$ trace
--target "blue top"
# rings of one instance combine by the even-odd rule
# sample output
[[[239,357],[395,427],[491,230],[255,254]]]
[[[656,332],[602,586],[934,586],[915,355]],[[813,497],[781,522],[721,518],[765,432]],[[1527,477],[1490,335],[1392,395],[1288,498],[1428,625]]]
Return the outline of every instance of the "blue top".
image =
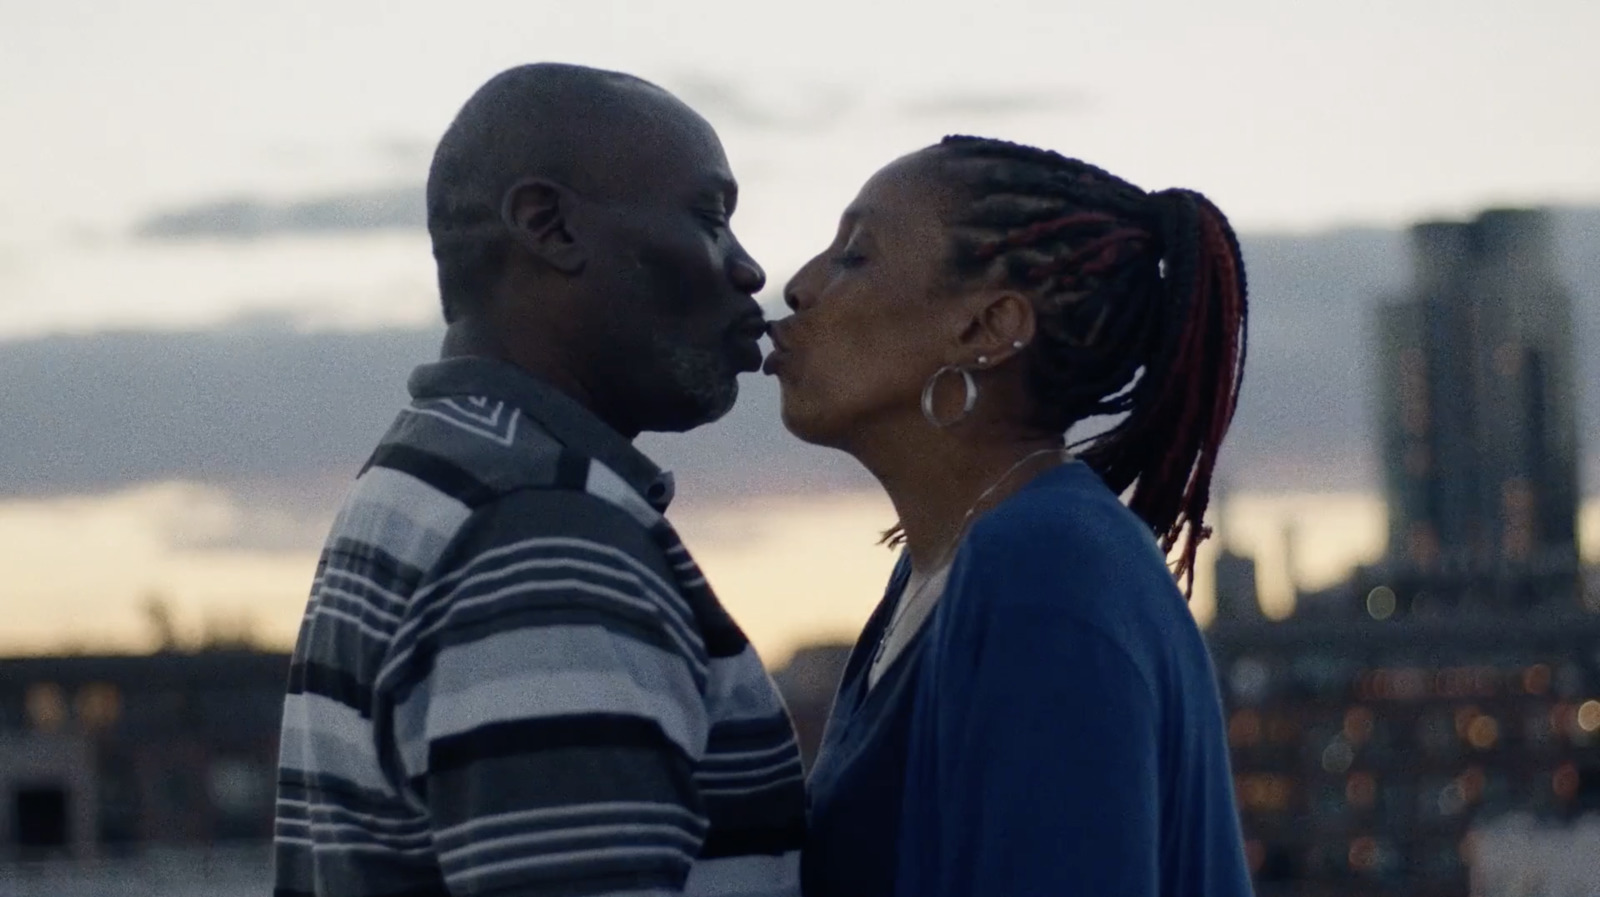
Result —
[[[1251,891],[1236,812],[1217,680],[1202,638],[1149,530],[1080,462],[1044,473],[974,524],[957,554],[945,592],[929,622],[869,693],[865,685],[872,652],[909,573],[903,561],[850,659],[811,779],[812,819],[802,867],[807,897],[1026,895],[1118,895],[1122,897],[1248,897]]]

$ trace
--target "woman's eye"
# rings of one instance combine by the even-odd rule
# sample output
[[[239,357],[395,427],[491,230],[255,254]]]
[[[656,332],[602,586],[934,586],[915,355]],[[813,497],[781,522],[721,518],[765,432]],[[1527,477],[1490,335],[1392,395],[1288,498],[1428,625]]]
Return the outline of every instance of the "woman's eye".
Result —
[[[847,249],[837,255],[834,260],[835,265],[841,268],[849,269],[858,267],[866,261],[866,257],[862,253]]]

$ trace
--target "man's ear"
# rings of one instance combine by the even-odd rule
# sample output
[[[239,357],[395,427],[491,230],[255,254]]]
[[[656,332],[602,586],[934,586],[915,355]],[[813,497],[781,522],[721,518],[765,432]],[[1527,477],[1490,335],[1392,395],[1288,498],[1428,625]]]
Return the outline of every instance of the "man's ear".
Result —
[[[577,202],[576,196],[565,187],[543,178],[529,178],[519,181],[506,191],[502,202],[501,217],[514,242],[536,258],[558,271],[567,274],[580,273],[588,256],[574,235],[569,218]]]

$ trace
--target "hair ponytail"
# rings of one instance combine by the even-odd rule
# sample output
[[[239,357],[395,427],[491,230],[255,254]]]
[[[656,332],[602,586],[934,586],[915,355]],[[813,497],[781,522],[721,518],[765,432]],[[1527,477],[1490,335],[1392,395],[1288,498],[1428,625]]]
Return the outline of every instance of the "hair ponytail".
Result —
[[[1031,354],[1030,383],[1047,425],[1063,429],[1089,416],[1123,415],[1113,427],[1083,442],[1080,455],[1119,496],[1131,491],[1127,504],[1151,528],[1165,553],[1179,551],[1174,571],[1191,594],[1197,550],[1210,531],[1203,525],[1218,452],[1236,410],[1246,354],[1248,285],[1237,239],[1224,214],[1200,193],[1179,189],[1148,193],[1093,166],[1045,150],[981,138],[950,137],[940,145],[972,199],[972,212],[958,224],[952,262],[958,276],[998,276],[1034,296],[1040,331]]]
[[[1160,339],[1134,389],[1128,417],[1117,427],[1093,441],[1083,457],[1119,494],[1133,487],[1128,506],[1151,527],[1165,553],[1180,548],[1175,571],[1191,592],[1197,549],[1211,531],[1204,524],[1218,452],[1236,410],[1246,354],[1247,330],[1247,284],[1237,240],[1223,213],[1204,196],[1184,189],[1152,194],[1164,242]]]

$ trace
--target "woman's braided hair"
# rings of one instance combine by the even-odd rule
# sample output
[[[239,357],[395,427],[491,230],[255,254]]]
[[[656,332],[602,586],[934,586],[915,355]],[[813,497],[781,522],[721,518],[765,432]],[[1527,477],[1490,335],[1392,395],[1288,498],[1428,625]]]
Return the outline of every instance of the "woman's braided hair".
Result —
[[[1210,530],[1203,525],[1218,451],[1236,409],[1246,353],[1247,307],[1245,271],[1237,239],[1223,213],[1201,194],[1183,189],[1148,193],[1094,166],[1045,150],[992,139],[951,135],[936,150],[946,173],[968,203],[955,217],[950,266],[960,283],[982,281],[1026,293],[1034,303],[1038,332],[1024,359],[1040,427],[1059,433],[1092,416],[1122,415],[1112,427],[1080,443],[1080,455],[1118,495],[1132,489],[1129,507],[1151,527],[1165,553],[1181,545],[1175,571],[1191,593],[1197,549]]]

